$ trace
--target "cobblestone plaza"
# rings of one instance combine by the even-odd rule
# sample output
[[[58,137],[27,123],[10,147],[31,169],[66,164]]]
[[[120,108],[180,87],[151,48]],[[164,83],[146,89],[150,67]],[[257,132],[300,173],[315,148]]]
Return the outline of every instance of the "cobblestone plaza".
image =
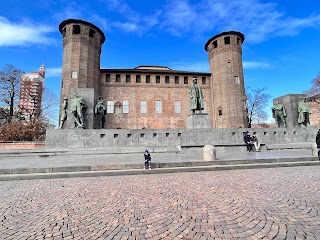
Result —
[[[320,165],[311,167],[296,167],[185,173],[85,178],[57,179],[1,182],[0,189],[0,210],[1,214],[0,233],[1,239],[320,239]]]

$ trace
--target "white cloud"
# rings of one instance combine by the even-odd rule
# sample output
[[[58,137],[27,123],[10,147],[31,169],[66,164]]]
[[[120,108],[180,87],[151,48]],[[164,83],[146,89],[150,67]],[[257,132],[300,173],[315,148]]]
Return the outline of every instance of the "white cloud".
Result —
[[[115,22],[108,20],[110,28],[116,28],[126,32],[133,32],[141,35],[143,34],[152,28],[158,25],[160,20],[160,16],[162,13],[162,9],[151,10],[153,11],[149,14],[142,13],[137,11],[132,8],[122,0],[102,0],[105,4],[105,5],[108,10],[120,15],[119,20]]]
[[[55,15],[60,21],[69,18],[78,18],[85,19],[87,15],[89,22],[95,22],[105,30],[110,31],[114,29],[137,34],[142,35],[156,29],[167,31],[172,35],[179,36],[183,36],[187,33],[192,39],[197,38],[204,41],[213,35],[220,32],[233,30],[243,32],[248,42],[260,42],[275,36],[292,36],[300,33],[301,30],[307,28],[320,27],[320,14],[316,14],[303,17],[290,16],[280,11],[276,3],[267,3],[261,0],[201,0],[197,1],[183,0],[177,0],[163,1],[163,5],[156,8],[144,9],[144,12],[139,11],[138,4],[134,5],[129,5],[133,1],[121,0],[100,0],[105,8],[105,12],[112,12],[111,16],[116,16],[116,21],[111,18],[108,14],[99,16],[95,13],[89,13],[86,9],[74,1],[70,1],[67,7],[62,11]]]
[[[61,67],[59,68],[46,68],[46,72],[45,74],[46,78],[55,77],[61,77],[62,75],[62,69]]]
[[[181,35],[186,33],[199,34],[204,35],[211,32],[218,32],[234,30],[243,32],[248,42],[259,42],[273,36],[289,36],[297,34],[304,28],[311,27],[320,27],[320,14],[313,15],[302,18],[296,18],[291,16],[287,16],[283,13],[277,10],[277,5],[273,3],[264,3],[258,0],[230,0],[226,2],[225,0],[203,0],[192,5],[189,0],[172,0],[166,7],[164,12],[162,28],[175,35]]]
[[[245,61],[243,62],[243,66],[245,69],[260,68],[272,68],[273,66],[271,64],[263,62],[257,62]]]
[[[56,40],[47,36],[50,33],[57,30],[49,26],[37,25],[23,22],[21,23],[13,23],[9,21],[5,18],[0,16],[0,30],[1,34],[0,41],[0,46],[27,46],[36,44],[41,45],[52,45]]]

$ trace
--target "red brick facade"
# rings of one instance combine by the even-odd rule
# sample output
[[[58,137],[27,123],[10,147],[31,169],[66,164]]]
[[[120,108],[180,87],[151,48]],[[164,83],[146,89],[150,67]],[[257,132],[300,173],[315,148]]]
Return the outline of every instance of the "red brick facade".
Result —
[[[211,86],[213,98],[213,120],[215,128],[239,128],[247,127],[247,117],[246,98],[244,86],[244,79],[242,61],[242,44],[244,40],[244,36],[239,32],[235,32],[224,32],[213,37],[205,44],[205,50],[208,52],[210,65],[210,70],[212,74],[212,79]]]

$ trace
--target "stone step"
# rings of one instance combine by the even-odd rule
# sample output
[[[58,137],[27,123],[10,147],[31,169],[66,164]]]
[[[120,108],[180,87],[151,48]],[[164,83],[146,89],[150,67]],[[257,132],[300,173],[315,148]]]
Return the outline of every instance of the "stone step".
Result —
[[[215,171],[224,170],[250,169],[265,168],[289,167],[310,166],[315,166],[320,165],[320,161],[301,161],[299,162],[288,162],[266,163],[247,164],[229,165],[221,165],[199,166],[183,167],[161,168],[153,169],[149,170],[135,169],[119,170],[97,171],[85,171],[63,172],[40,173],[26,174],[12,174],[0,175],[0,181],[21,180],[47,179],[62,178],[90,177],[112,176],[131,175],[154,174],[174,173],[183,172]]]

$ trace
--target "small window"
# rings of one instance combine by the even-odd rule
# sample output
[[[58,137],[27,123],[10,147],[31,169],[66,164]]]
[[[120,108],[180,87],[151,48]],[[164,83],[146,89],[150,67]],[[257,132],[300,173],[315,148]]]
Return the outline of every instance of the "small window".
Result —
[[[218,109],[218,115],[220,119],[222,116],[222,109]]]
[[[241,41],[239,37],[237,37],[237,45],[240,45]]]
[[[107,100],[107,113],[114,113],[114,101],[113,100],[109,100],[108,102]]]
[[[147,113],[147,101],[146,100],[142,100],[140,103],[140,112],[143,113]]]
[[[157,75],[156,78],[156,83],[159,84],[160,84],[160,76]]]
[[[94,38],[95,31],[91,29],[89,31],[89,36],[90,38]]]
[[[66,28],[67,27],[63,28],[62,33],[63,37],[67,36],[66,35]]]
[[[170,133],[166,133],[166,137],[170,137]]]
[[[111,81],[110,76],[110,74],[106,74],[106,82],[110,82]]]
[[[227,65],[230,70],[231,66],[231,61],[228,61],[227,64]]]
[[[76,79],[77,79],[77,70],[76,72],[75,70],[71,72],[71,78]]]
[[[179,76],[175,76],[175,84],[179,84]]]
[[[72,33],[75,34],[80,34],[80,26],[78,25],[73,25],[73,29]]]
[[[184,84],[188,84],[188,76],[185,76],[184,79]]]
[[[181,113],[180,102],[179,100],[175,100],[174,103],[174,110],[175,114],[180,114]]]
[[[126,75],[126,83],[130,83],[131,81],[131,75]]]
[[[167,84],[171,83],[170,82],[169,76],[165,76],[165,83]]]
[[[240,81],[238,76],[235,76],[234,80],[236,84],[240,84]]]
[[[162,113],[162,105],[161,100],[156,100],[155,111],[157,113]]]
[[[127,138],[131,138],[132,136],[132,134],[127,134]]]
[[[202,77],[202,85],[205,85],[206,83],[206,77]]]
[[[114,138],[118,138],[120,136],[118,134],[114,134]]]
[[[217,48],[218,46],[217,40],[216,40],[212,42],[214,43],[213,44],[214,48]]]
[[[127,108],[129,107],[128,104],[128,100],[123,100],[123,105],[122,103],[123,107],[123,113],[128,113],[129,109]]]
[[[157,137],[157,133],[153,133],[153,137]]]
[[[146,78],[146,83],[150,83],[150,75],[147,75]]]
[[[136,75],[136,83],[141,83],[141,76],[140,75]]]
[[[120,82],[121,81],[120,78],[120,74],[116,74],[116,82]]]
[[[230,37],[224,37],[224,43],[226,44],[230,44]]]

